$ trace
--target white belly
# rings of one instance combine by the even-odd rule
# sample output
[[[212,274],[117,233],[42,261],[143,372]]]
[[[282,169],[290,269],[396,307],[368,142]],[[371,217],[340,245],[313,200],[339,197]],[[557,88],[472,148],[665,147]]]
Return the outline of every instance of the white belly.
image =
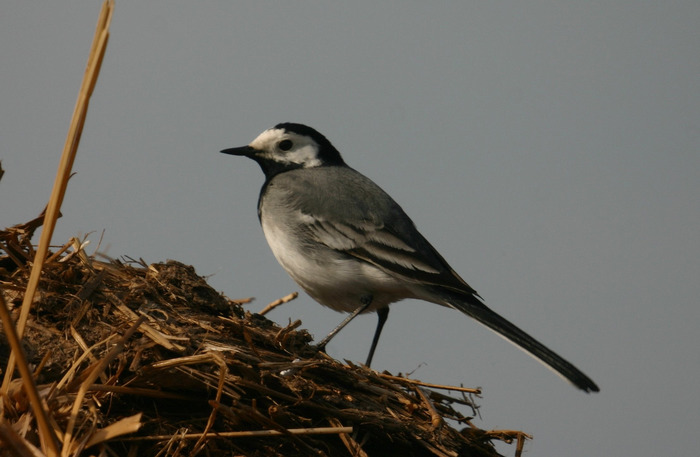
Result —
[[[361,298],[371,296],[372,303],[367,312],[376,310],[398,300],[415,297],[402,281],[386,273],[373,265],[344,253],[333,250],[319,243],[305,244],[301,243],[294,231],[270,223],[263,213],[262,222],[263,231],[275,257],[293,279],[313,298],[321,304],[337,311],[350,312],[362,305]]]

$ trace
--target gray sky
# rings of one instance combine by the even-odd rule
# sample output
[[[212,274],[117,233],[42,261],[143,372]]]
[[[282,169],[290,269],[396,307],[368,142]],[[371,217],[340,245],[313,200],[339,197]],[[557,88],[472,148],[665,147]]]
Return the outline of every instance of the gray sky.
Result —
[[[424,234],[489,305],[578,366],[601,386],[601,394],[585,395],[459,312],[411,300],[394,305],[373,366],[433,382],[485,387],[480,427],[521,429],[536,436],[527,446],[529,456],[694,455],[698,450],[700,351],[700,280],[700,3],[696,1],[636,2],[503,1],[499,2],[339,2],[334,6],[319,2],[139,2],[117,1],[110,40],[54,241],[60,245],[72,236],[92,232],[93,249],[105,229],[103,247],[112,257],[127,255],[155,263],[170,258],[191,264],[230,298],[257,296],[251,310],[298,289],[271,255],[256,219],[256,200],[264,177],[254,162],[217,153],[222,148],[245,145],[265,129],[283,120],[309,124],[328,136],[352,166],[376,181],[402,205]],[[0,7],[0,157],[6,173],[0,184],[0,225],[9,226],[35,217],[48,200],[100,7],[95,1],[47,2],[7,2]],[[303,296],[269,315],[281,325],[298,318],[319,339],[343,317]],[[364,361],[375,324],[374,315],[358,318],[327,348],[333,357]],[[514,448],[500,445],[499,450],[512,456]]]

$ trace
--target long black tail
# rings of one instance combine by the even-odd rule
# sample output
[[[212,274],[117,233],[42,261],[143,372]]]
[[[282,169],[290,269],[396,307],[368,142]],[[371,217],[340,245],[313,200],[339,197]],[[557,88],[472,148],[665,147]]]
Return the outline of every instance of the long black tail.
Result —
[[[587,376],[570,363],[543,345],[516,326],[490,309],[475,296],[455,292],[441,288],[433,291],[442,298],[446,304],[466,314],[504,337],[520,347],[541,361],[577,387],[587,392],[599,392],[598,386]]]

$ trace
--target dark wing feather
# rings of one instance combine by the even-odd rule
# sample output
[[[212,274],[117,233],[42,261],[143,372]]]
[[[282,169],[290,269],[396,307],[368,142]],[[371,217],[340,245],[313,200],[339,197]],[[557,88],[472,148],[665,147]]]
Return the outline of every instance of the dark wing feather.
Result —
[[[339,170],[330,167],[324,170],[315,169],[313,174],[298,169],[285,185],[292,187],[289,193],[290,203],[301,211],[305,224],[303,228],[317,241],[336,251],[342,252],[374,265],[391,275],[400,277],[408,281],[444,287],[457,292],[478,295],[449,265],[445,260],[419,232],[409,217],[393,199],[369,179],[351,169],[345,168]],[[309,199],[309,189],[325,189],[324,193]],[[303,186],[305,201],[295,200],[294,196],[302,191]],[[347,192],[348,188],[358,190],[352,194]]]

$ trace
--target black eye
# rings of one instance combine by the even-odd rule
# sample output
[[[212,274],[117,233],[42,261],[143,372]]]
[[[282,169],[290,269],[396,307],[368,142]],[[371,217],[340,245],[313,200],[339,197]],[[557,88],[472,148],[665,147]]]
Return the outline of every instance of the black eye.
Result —
[[[288,151],[292,148],[293,144],[294,143],[290,140],[287,139],[282,141],[278,144],[278,148],[283,151]]]

